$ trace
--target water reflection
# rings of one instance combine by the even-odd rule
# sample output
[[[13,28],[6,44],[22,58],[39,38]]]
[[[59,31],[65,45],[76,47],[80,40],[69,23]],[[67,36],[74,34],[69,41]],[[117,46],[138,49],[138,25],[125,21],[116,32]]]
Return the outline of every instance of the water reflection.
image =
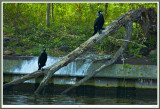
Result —
[[[149,97],[145,97],[145,96],[140,98],[136,97],[133,99],[125,98],[121,98],[117,97],[117,98],[110,96],[96,96],[92,97],[88,96],[78,96],[58,95],[38,95],[38,96],[33,94],[15,93],[9,93],[2,96],[4,97],[3,100],[4,105],[26,105],[24,104],[31,105],[65,105],[88,105],[92,104],[99,105],[122,105],[120,104],[127,105],[131,104],[144,105],[155,105],[157,100]]]

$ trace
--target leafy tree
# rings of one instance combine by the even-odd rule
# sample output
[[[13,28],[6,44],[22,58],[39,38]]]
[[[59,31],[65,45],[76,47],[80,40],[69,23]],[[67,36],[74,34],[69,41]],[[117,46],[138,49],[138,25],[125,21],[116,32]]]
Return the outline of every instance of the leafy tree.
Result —
[[[143,7],[147,8],[150,7],[154,7],[156,13],[157,7],[157,3],[52,3],[52,5],[49,3],[3,3],[3,33],[13,40],[7,47],[3,49],[9,49],[14,51],[14,47],[19,47],[18,52],[23,50],[21,49],[27,49],[20,53],[28,55],[32,54],[37,55],[40,53],[39,48],[45,45],[49,54],[54,55],[65,55],[65,51],[61,52],[59,48],[62,46],[67,46],[71,48],[66,51],[67,52],[71,51],[77,47],[82,43],[92,36],[93,30],[94,21],[97,17],[97,11],[100,10],[105,11],[105,21],[104,28],[116,19],[131,9],[135,9]],[[131,55],[134,51],[135,56],[141,57],[142,54],[140,50],[146,47],[154,48],[156,45],[156,34],[144,34],[139,24],[134,24],[133,30],[132,41],[145,46],[141,46],[134,44],[129,45],[129,49],[126,52]],[[115,39],[122,39],[125,33],[125,29],[121,28],[115,35],[105,39],[98,45],[91,50],[104,54],[112,53],[116,51],[122,42],[121,40],[116,41]],[[50,12],[51,10],[51,19],[49,19]],[[47,9],[47,15],[45,14]],[[31,50],[30,48],[36,48]],[[35,53],[36,49],[38,51]],[[46,25],[47,22],[47,27]]]

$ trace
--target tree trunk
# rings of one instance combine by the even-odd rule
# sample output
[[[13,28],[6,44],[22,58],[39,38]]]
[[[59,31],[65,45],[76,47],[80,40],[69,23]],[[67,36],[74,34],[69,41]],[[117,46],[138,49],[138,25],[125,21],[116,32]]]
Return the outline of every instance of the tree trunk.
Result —
[[[107,15],[108,3],[105,3],[105,19]]]
[[[88,80],[92,77],[96,75],[97,73],[105,68],[110,65],[114,63],[123,52],[126,47],[128,42],[126,41],[124,41],[122,45],[119,49],[111,59],[112,60],[109,60],[94,72],[88,75],[84,78],[78,82],[67,89],[60,94],[65,94],[71,90],[72,89],[79,86]],[[126,27],[126,33],[125,40],[129,40],[131,36],[133,23],[132,21],[130,22],[128,22],[125,27]]]
[[[64,57],[59,61],[53,65],[47,68],[46,69],[46,70],[42,72],[43,71],[36,71],[21,78],[10,82],[6,84],[4,84],[3,88],[6,88],[12,85],[14,85],[18,83],[24,82],[26,80],[31,79],[35,77],[37,77],[46,73],[47,73],[46,75],[40,84],[40,85],[35,92],[36,93],[40,93],[42,89],[43,89],[45,85],[47,85],[50,79],[56,71],[65,66],[76,58],[83,53],[98,43],[106,37],[113,34],[113,33],[117,32],[119,28],[120,28],[126,24],[126,22],[133,21],[137,21],[141,16],[142,12],[144,12],[147,10],[144,8],[140,9],[134,10],[129,11],[117,19],[109,25],[106,29],[102,31],[102,34],[97,33],[92,37],[82,44],[77,48],[66,56]]]
[[[107,36],[108,36],[116,32],[120,28],[125,25],[125,23],[129,21],[133,21],[135,18],[136,17],[140,17],[141,15],[141,11],[143,11],[146,9],[142,9],[140,10],[134,11],[132,10],[123,15],[110,24],[102,33],[103,34],[96,34],[88,40],[82,44],[76,49],[69,54],[63,58],[58,62],[52,66],[52,67],[44,78],[41,82],[39,86],[35,92],[35,94],[37,94],[41,93],[43,88],[46,86],[53,75],[56,71],[65,66],[69,63],[71,62],[80,55],[98,43]],[[134,13],[135,12],[137,13]]]
[[[50,23],[49,19],[50,9],[50,3],[47,4],[47,8],[46,21],[47,26],[49,29]]]
[[[51,17],[53,20],[53,2],[52,5],[52,12]]]
[[[3,89],[5,89],[16,84],[18,84],[30,79],[38,77],[45,74],[48,70],[49,72],[49,68],[46,68],[45,71],[42,72],[41,70],[36,71],[30,74],[24,76],[18,79],[12,81],[3,85]]]
[[[19,8],[19,3],[17,3],[17,11],[15,17],[15,21],[14,25],[15,29],[15,33],[17,36],[18,28],[18,20]]]

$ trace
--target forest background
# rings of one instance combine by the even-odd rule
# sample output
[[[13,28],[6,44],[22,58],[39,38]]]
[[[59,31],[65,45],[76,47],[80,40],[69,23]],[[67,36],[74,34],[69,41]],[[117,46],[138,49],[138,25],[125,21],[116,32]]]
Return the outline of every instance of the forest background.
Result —
[[[102,10],[100,11],[105,11],[104,16],[105,21],[104,28],[116,19],[128,11],[132,9],[137,9],[142,7],[147,8],[151,7],[155,8],[155,12],[157,12],[157,3],[3,3],[3,50],[5,55],[27,55],[27,56],[31,55],[38,56],[42,51],[42,47],[44,46],[47,48],[46,51],[48,55],[57,56],[63,56],[75,49],[81,44],[87,40],[91,37],[94,31],[94,22],[97,17],[97,11]],[[156,62],[157,60],[157,49],[156,51],[157,43],[157,30],[145,33],[138,23],[133,23],[133,30],[132,34],[131,43],[128,44],[128,48],[125,50],[124,55],[128,57],[132,56],[142,58],[140,57],[147,56],[151,61]],[[112,54],[116,52],[123,42],[123,38],[125,34],[125,28],[121,28],[117,33],[113,35],[106,38],[97,45],[90,50],[90,52],[100,55],[108,54]]]

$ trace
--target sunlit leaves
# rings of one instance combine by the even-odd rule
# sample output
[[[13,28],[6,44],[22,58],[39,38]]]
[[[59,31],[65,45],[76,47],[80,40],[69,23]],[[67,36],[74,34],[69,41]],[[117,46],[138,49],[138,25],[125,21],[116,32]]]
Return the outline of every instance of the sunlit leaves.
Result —
[[[47,3],[19,3],[19,6],[17,10],[17,3],[3,3],[3,33],[9,35],[15,35],[16,25],[18,26],[16,37],[23,43],[23,46],[38,47],[41,45],[46,45],[49,49],[58,48],[61,46],[70,46],[70,48],[74,49],[93,35],[93,28],[94,22],[97,17],[97,11],[100,10],[105,11],[105,3],[53,3],[53,17],[50,21],[50,27],[46,29],[46,17]],[[132,9],[136,9],[142,7],[153,7],[157,9],[157,3],[108,3],[107,13],[105,17],[105,21],[104,28],[116,19],[128,11]],[[116,33],[112,36],[113,38],[104,39],[100,44],[95,47],[99,52],[102,48],[108,53],[113,51],[123,42],[114,40],[116,39],[123,39],[125,33],[125,29],[121,29]],[[153,47],[156,39],[147,39],[143,33],[139,25],[136,28],[136,24],[133,25],[132,40],[137,40],[137,43],[142,44],[147,40],[149,40],[149,46]],[[132,45],[130,51],[132,53],[139,50],[142,47],[138,47],[134,50]],[[14,47],[18,43],[13,43]],[[50,9],[50,19],[51,17],[51,8]],[[70,36],[76,36],[71,38]],[[28,53],[32,53],[29,50]],[[37,52],[33,54],[38,54],[38,52]],[[9,45],[12,46],[12,43]]]

